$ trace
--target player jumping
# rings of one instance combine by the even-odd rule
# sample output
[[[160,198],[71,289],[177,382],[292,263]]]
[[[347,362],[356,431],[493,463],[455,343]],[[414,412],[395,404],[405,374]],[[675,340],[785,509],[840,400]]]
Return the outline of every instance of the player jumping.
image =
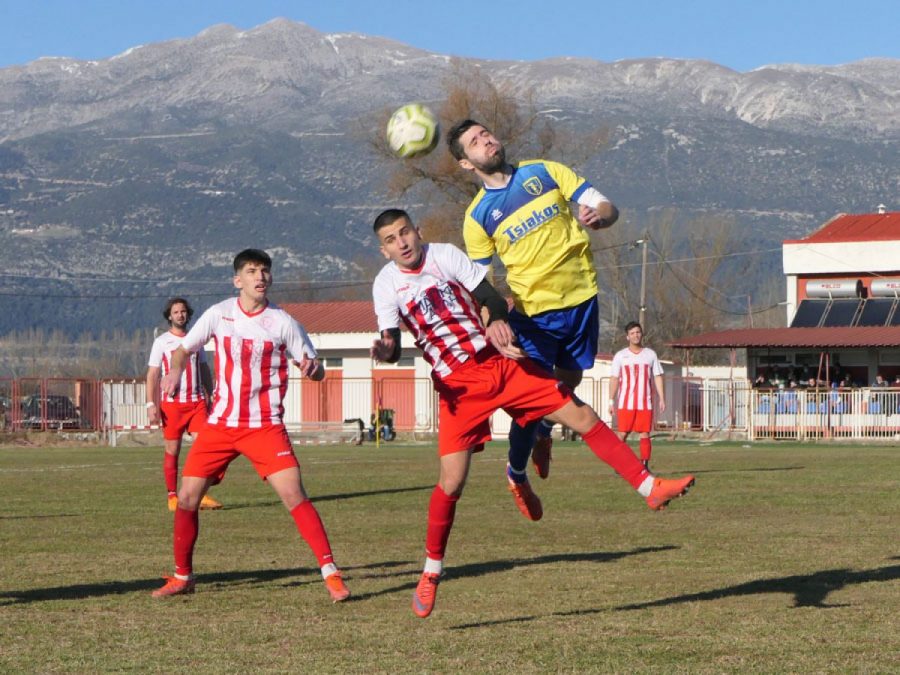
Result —
[[[483,185],[466,212],[463,231],[468,256],[478,263],[489,266],[495,253],[504,265],[515,306],[508,319],[521,347],[533,360],[574,390],[582,380],[583,371],[593,367],[599,336],[597,284],[589,237],[569,208],[570,201],[578,203],[578,217],[584,225],[594,230],[611,226],[618,218],[618,210],[608,199],[567,166],[546,160],[525,161],[514,165],[507,161],[504,146],[485,126],[469,118],[454,125],[447,133],[448,148],[462,169],[472,172]],[[550,469],[552,424],[534,422],[524,428],[515,423],[511,426],[508,478],[524,484],[529,453],[539,476],[546,479]]]
[[[545,417],[574,429],[596,455],[612,467],[643,496],[651,509],[662,509],[674,498],[684,494],[694,482],[693,475],[674,480],[654,478],[590,407],[574,398],[569,389],[525,356],[515,344],[505,301],[485,279],[487,269],[469,260],[462,251],[450,244],[424,244],[405,210],[391,209],[382,212],[373,223],[384,256],[390,260],[376,277],[372,289],[380,336],[372,345],[371,356],[381,362],[397,362],[401,353],[399,323],[405,323],[432,368],[433,385],[439,396],[439,436],[440,478],[430,498],[426,539],[426,563],[413,597],[413,612],[426,618],[432,610],[457,502],[463,490],[473,452],[480,451],[491,437],[489,418],[497,409],[503,409],[522,425]],[[540,519],[540,505],[524,501],[523,512],[534,520]],[[486,328],[480,319],[478,304],[486,308],[490,317]]]

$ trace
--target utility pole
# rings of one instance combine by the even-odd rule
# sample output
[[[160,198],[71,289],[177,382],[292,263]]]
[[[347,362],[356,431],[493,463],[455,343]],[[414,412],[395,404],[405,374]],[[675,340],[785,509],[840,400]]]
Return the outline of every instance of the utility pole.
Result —
[[[641,285],[640,288],[639,322],[643,328],[645,326],[646,294],[646,272],[648,251],[647,246],[649,239],[649,234],[645,232],[644,237],[637,242],[642,245]]]

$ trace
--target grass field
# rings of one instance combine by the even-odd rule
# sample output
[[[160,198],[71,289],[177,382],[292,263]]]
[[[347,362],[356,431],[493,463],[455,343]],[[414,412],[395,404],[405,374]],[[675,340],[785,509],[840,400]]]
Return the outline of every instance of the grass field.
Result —
[[[171,569],[171,522],[162,485],[160,448],[0,448],[0,672],[188,671],[201,672],[665,672],[900,672],[900,447],[672,443],[656,441],[654,468],[664,475],[694,472],[698,485],[663,513],[650,512],[641,498],[578,443],[557,443],[550,480],[533,479],[546,507],[543,521],[534,524],[520,516],[504,486],[505,447],[495,443],[474,460],[470,481],[459,507],[434,615],[421,621],[410,610],[411,593],[422,567],[426,505],[437,474],[437,461],[432,446],[309,447],[298,450],[306,485],[321,514],[354,598],[331,605],[313,558],[275,496],[240,458],[213,494],[227,505],[223,511],[203,513],[196,555],[197,594],[160,601],[149,596]]]

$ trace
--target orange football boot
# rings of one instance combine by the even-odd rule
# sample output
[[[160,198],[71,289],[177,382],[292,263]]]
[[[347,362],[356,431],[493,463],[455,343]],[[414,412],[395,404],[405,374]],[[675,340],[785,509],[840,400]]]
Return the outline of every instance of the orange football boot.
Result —
[[[340,572],[339,571],[329,575],[329,576],[324,579],[325,585],[334,603],[340,602],[347,599],[350,595],[350,592],[344,583]]]
[[[436,597],[436,593],[440,575],[431,573],[423,572],[415,590],[412,605],[413,610],[416,615],[422,618],[429,616],[433,609]]]
[[[647,503],[650,508],[654,510],[663,510],[671,500],[687,493],[688,489],[695,483],[695,479],[691,474],[682,478],[674,479],[655,478],[650,495],[646,499]]]
[[[164,586],[152,592],[152,597],[159,598],[167,597],[173,595],[190,594],[194,593],[195,587],[195,581],[192,579],[183,580],[176,577],[168,577],[164,577],[166,583]]]

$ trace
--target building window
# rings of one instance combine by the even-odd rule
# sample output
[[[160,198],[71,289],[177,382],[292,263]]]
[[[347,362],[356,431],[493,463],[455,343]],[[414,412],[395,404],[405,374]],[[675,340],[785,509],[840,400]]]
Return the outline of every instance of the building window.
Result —
[[[414,367],[414,357],[401,357],[397,363],[397,367],[404,368],[410,368]]]
[[[323,361],[325,368],[330,369],[337,369],[342,368],[343,364],[343,359],[340,357],[326,357]]]

